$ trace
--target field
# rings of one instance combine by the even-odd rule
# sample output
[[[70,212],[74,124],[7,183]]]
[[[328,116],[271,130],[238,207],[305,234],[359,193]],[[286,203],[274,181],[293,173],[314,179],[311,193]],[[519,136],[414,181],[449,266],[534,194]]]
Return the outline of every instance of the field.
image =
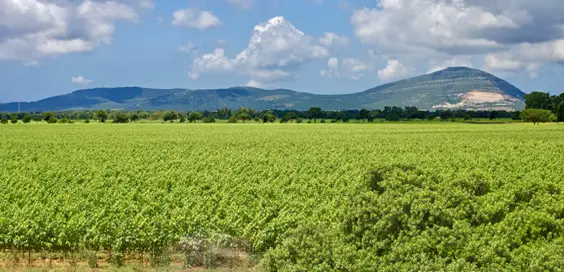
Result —
[[[182,251],[180,244],[196,237],[224,236],[245,244],[244,256],[256,258],[257,267],[265,271],[313,271],[484,270],[550,270],[564,265],[564,126],[521,124],[478,125],[453,123],[421,124],[210,124],[135,124],[1,125],[2,149],[0,153],[0,246],[3,251],[26,255],[30,252],[102,252],[111,258],[130,260],[139,255],[153,260],[166,251]]]

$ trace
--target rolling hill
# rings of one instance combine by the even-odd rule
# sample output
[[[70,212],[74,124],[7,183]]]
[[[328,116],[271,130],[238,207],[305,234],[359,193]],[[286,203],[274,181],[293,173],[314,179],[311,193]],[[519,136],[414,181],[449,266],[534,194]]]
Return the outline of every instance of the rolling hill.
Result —
[[[249,87],[236,87],[224,89],[195,90],[181,89],[152,89],[137,87],[109,88],[99,88],[82,90],[33,102],[21,103],[21,111],[54,111],[91,109],[154,110],[214,110],[225,107],[229,108],[250,107],[256,109],[291,109],[304,110],[316,105],[326,110],[365,109],[380,109],[386,106],[415,106],[421,109],[453,109],[457,108],[479,110],[497,109],[511,110],[524,108],[524,93],[506,81],[480,70],[463,67],[452,67],[440,71],[383,85],[358,93],[334,95],[322,95],[298,92],[285,89],[267,90]],[[0,104],[0,111],[17,111],[18,103]]]

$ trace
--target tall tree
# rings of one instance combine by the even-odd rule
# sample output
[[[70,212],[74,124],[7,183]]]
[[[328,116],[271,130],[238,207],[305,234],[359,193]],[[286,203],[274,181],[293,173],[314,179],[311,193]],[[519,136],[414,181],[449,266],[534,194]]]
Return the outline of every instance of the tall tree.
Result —
[[[541,109],[552,110],[551,101],[550,95],[548,93],[536,92],[532,92],[532,93],[525,95],[525,99],[526,109]]]
[[[557,107],[557,118],[558,122],[564,122],[564,102],[561,102]]]
[[[94,117],[97,120],[102,123],[104,123],[108,118],[108,113],[106,111],[102,110],[99,110],[95,112]]]
[[[308,110],[308,114],[309,118],[314,120],[315,123],[317,119],[321,118],[322,114],[321,108],[319,107],[312,107]]]
[[[550,122],[553,115],[552,111],[540,109],[527,109],[521,112],[521,118],[522,118],[524,122],[532,122],[536,124],[543,122]]]

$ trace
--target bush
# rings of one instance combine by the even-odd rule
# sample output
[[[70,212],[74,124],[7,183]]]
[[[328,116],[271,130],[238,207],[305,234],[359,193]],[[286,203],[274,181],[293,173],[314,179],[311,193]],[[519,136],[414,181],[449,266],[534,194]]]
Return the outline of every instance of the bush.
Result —
[[[6,117],[2,117],[1,122],[0,120],[1,124],[8,124],[8,119]]]
[[[69,123],[69,120],[67,118],[63,118],[61,119],[57,122],[64,124]]]
[[[327,122],[323,119],[319,122],[321,123],[325,123]]]
[[[85,124],[89,124],[90,122],[89,118],[88,120],[87,118],[84,122]]]
[[[26,123],[26,124],[31,122],[31,116],[28,114],[27,114],[23,117],[22,122],[25,123]]]
[[[215,117],[211,116],[207,116],[209,117],[204,118],[203,122],[206,123],[215,123],[216,121]]]
[[[113,123],[128,123],[129,121],[129,116],[127,114],[123,113],[118,113],[114,115]]]
[[[295,121],[298,123],[303,123],[303,119],[299,118]]]
[[[236,123],[238,122],[238,118],[234,115],[232,116],[228,119],[228,123]]]
[[[15,114],[13,115],[12,115],[11,119],[11,123],[13,124],[17,124],[19,120],[18,116]]]
[[[51,116],[47,121],[48,124],[54,124],[58,122],[58,120],[55,116]]]

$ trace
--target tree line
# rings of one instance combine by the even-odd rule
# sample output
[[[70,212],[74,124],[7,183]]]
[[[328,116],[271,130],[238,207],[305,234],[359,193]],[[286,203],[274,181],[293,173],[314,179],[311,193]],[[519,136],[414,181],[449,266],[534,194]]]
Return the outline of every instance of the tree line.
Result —
[[[383,109],[369,110],[365,109],[336,111],[332,110],[323,110],[318,107],[313,107],[307,110],[258,110],[242,107],[235,109],[224,108],[213,111],[191,111],[187,112],[181,111],[145,111],[97,110],[46,112],[14,113],[0,113],[1,124],[24,122],[28,123],[32,121],[52,123],[71,123],[81,120],[87,123],[91,121],[121,123],[135,122],[145,120],[169,122],[190,123],[200,122],[207,123],[214,123],[218,120],[227,120],[228,123],[251,122],[271,123],[275,122],[286,123],[319,122],[324,123],[328,122],[335,123],[341,122],[345,123],[354,120],[358,122],[373,122],[377,120],[384,120],[394,122],[408,120],[432,120],[439,119],[443,121],[461,120],[470,121],[474,119],[503,119],[522,120],[535,123],[555,121],[564,122],[564,94],[553,96],[543,93],[536,92],[526,95],[525,99],[526,107],[525,111],[485,110],[478,111],[468,110],[421,110],[416,107],[404,107],[390,106]]]
[[[548,93],[538,92],[532,92],[532,93],[525,95],[525,109],[522,113],[522,117],[524,121],[532,122],[536,124],[542,122],[564,122],[564,93],[557,95],[552,96]]]

